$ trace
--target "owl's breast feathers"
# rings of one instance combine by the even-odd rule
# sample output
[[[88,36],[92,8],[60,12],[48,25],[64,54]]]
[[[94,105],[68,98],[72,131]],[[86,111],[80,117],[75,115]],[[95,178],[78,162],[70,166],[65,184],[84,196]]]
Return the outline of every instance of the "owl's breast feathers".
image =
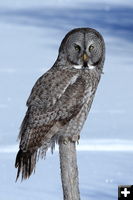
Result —
[[[19,136],[20,140],[20,149],[17,156],[16,161],[16,166],[18,169],[17,179],[19,176],[20,172],[22,172],[22,179],[28,178],[31,174],[35,167],[36,162],[36,158],[38,150],[45,156],[47,150],[50,145],[51,139],[59,130],[78,114],[89,97],[90,95],[94,95],[99,79],[96,72],[90,73],[80,72],[76,70],[66,70],[53,68],[39,78],[32,90],[29,98],[27,102],[28,109],[24,119],[22,123],[20,132]]]

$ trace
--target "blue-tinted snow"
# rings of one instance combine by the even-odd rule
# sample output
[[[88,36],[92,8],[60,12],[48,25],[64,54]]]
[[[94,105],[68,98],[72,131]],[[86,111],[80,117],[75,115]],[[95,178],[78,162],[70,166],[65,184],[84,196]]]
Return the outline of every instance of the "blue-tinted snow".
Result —
[[[57,152],[52,156],[48,153],[47,160],[39,162],[36,173],[30,180],[21,184],[14,184],[16,170],[14,168],[14,164],[16,148],[16,139],[19,131],[19,127],[24,116],[26,109],[25,103],[36,80],[40,76],[53,65],[58,53],[58,48],[63,37],[71,29],[77,27],[92,27],[97,29],[104,36],[106,45],[106,59],[104,73],[101,81],[89,116],[82,131],[81,140],[81,146],[79,146],[78,159],[79,163],[81,195],[83,200],[92,199],[114,200],[117,199],[117,188],[118,184],[133,184],[132,158],[133,122],[132,124],[133,114],[133,94],[132,90],[133,80],[132,76],[133,72],[133,4],[130,0],[107,1],[103,0],[101,1],[95,0],[91,1],[83,0],[72,1],[68,0],[47,1],[35,0],[30,1],[14,0],[6,0],[0,2],[0,89],[1,93],[0,104],[0,158],[1,162],[0,169],[1,173],[0,186],[0,200],[6,200],[27,199],[45,199],[50,200],[55,199],[62,199],[62,194],[59,173],[59,166]]]
[[[121,153],[115,152],[98,152],[92,151],[90,152],[82,151],[78,153],[79,178],[80,180],[80,188],[82,200],[95,200],[99,199],[106,200],[117,200],[117,189],[118,185],[127,184],[132,184],[132,176],[133,172],[132,163],[132,159],[133,153],[129,153],[125,152]],[[37,163],[36,172],[29,180],[23,182],[19,181],[15,184],[15,179],[16,171],[13,165],[15,154],[5,153],[1,153],[0,156],[1,163],[0,166],[1,175],[0,182],[0,199],[3,200],[37,200],[63,200],[60,176],[58,155],[55,151],[54,156],[48,153],[47,160],[41,160]]]

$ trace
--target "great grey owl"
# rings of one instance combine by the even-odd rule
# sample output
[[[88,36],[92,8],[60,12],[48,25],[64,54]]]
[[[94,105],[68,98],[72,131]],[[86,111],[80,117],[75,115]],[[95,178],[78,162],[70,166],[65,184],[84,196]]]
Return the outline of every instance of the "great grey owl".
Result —
[[[103,38],[96,30],[89,28],[78,28],[67,33],[60,46],[59,50],[59,54],[52,68],[40,77],[35,84],[27,101],[28,108],[20,129],[19,137],[20,141],[19,151],[16,157],[15,167],[18,168],[17,179],[22,172],[22,179],[28,178],[35,169],[36,161],[39,156],[45,157],[47,151],[49,147],[54,148],[55,143],[65,142],[70,140],[74,142],[78,141],[80,133],[89,111],[101,76],[105,57],[105,46]]]

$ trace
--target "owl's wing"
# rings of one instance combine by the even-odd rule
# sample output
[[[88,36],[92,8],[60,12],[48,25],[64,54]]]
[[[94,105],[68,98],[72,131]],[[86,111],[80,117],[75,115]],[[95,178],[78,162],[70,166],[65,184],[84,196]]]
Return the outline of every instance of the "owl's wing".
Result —
[[[75,72],[72,73],[71,71],[60,69],[56,70],[55,68],[51,68],[50,70],[39,78],[35,84],[27,101],[27,105],[28,107],[33,105],[45,108],[45,110],[49,109],[52,105],[53,106],[56,102],[62,95],[65,91],[68,86],[74,81],[74,78],[77,78],[77,73]]]
[[[18,153],[16,160],[16,167],[18,167],[18,172],[17,179],[21,170],[22,172],[22,178],[26,178],[30,176],[30,175],[34,169],[36,161],[36,157],[39,147],[44,155],[45,154],[50,144],[51,137],[58,132],[61,127],[72,119],[80,110],[84,102],[83,99],[85,89],[84,85],[84,80],[75,73],[71,75],[68,71],[64,71],[63,76],[61,71],[56,71],[53,73],[48,73],[41,77],[37,82],[33,88],[30,96],[27,103],[28,107],[27,113],[23,121],[20,132],[20,150]]]
[[[41,77],[39,79],[33,88],[29,98],[27,102],[28,108],[26,115],[22,123],[20,132],[19,137],[21,139],[20,144],[20,148],[26,151],[31,148],[35,149],[41,146],[43,141],[47,140],[46,136],[50,129],[58,122],[65,124],[79,112],[83,104],[84,88],[85,84],[83,79],[76,73],[69,72],[68,70],[60,70],[52,71],[48,72]],[[51,136],[55,134],[52,130]]]

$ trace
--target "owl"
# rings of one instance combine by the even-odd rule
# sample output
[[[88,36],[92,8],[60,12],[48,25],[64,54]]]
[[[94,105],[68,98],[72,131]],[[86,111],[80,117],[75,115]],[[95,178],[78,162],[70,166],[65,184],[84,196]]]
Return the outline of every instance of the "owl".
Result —
[[[64,38],[61,43],[57,59],[51,69],[50,69],[39,78],[35,84],[27,101],[27,106],[28,108],[21,126],[19,135],[20,143],[19,150],[16,157],[15,167],[18,169],[16,181],[21,173],[22,180],[28,178],[35,170],[36,162],[40,156],[45,158],[47,150],[51,147],[52,151],[53,151],[55,144],[62,142],[66,145],[69,141],[74,142],[78,142],[81,130],[91,107],[94,96],[103,71],[103,67],[105,56],[105,46],[103,38],[99,32],[91,28],[77,28],[70,31]]]

